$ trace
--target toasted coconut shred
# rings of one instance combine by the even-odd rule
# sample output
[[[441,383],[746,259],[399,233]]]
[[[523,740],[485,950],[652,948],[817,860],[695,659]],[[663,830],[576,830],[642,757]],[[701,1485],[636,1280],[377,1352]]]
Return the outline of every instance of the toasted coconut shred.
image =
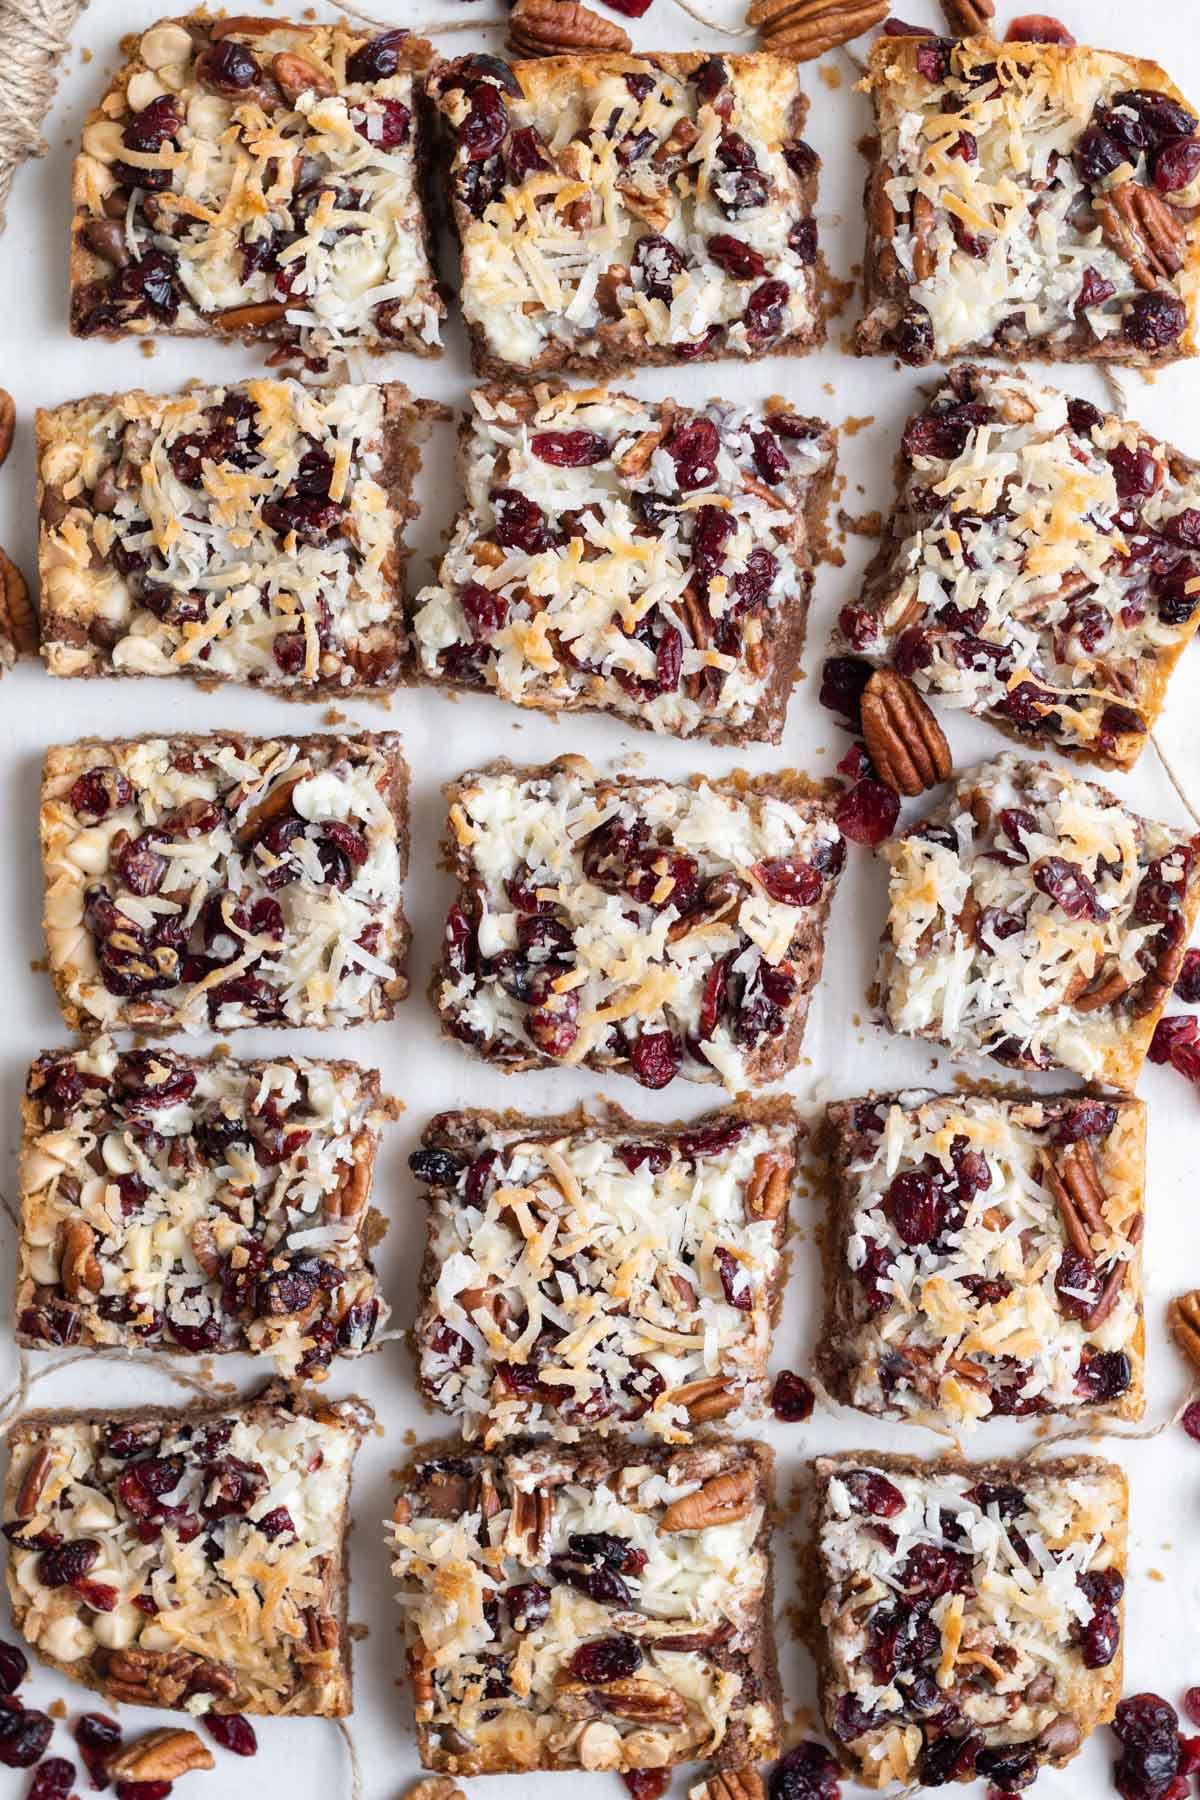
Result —
[[[1126,1485],[1120,1469],[1084,1457],[1036,1470],[1001,1464],[972,1471],[905,1470],[892,1458],[877,1464],[840,1458],[816,1465],[823,1482],[817,1540],[825,1595],[821,1610],[826,1656],[822,1699],[827,1718],[872,1787],[922,1774],[923,1733],[911,1718],[950,1704],[959,1708],[967,1731],[981,1733],[985,1745],[1031,1748],[1039,1762],[1071,1753],[1097,1716],[1109,1716],[1118,1694],[1109,1667],[1088,1668],[1081,1653],[1082,1633],[1099,1612],[1112,1612],[1118,1637],[1126,1535]]]
[[[768,1168],[791,1169],[795,1121],[755,1124],[733,1120],[669,1140],[615,1142],[595,1133],[541,1141],[516,1132],[493,1132],[450,1189],[441,1185],[432,1195],[427,1263],[436,1283],[416,1323],[421,1380],[431,1398],[460,1419],[464,1435],[492,1445],[517,1432],[549,1429],[562,1438],[632,1425],[674,1442],[691,1440],[690,1402],[719,1402],[725,1429],[738,1429],[763,1413],[773,1304],[781,1274],[781,1217],[755,1217],[747,1208],[747,1190]]]
[[[992,1415],[1069,1412],[1116,1399],[1125,1418],[1141,1411],[1140,1266],[1144,1109],[1136,1102],[998,1100],[978,1095],[949,1099],[914,1090],[878,1103],[856,1102],[830,1109],[838,1136],[839,1242],[846,1272],[837,1289],[836,1342],[822,1346],[852,1405],[866,1411],[969,1428]],[[912,1245],[900,1232],[891,1198],[912,1178],[929,1184],[932,1241]],[[1100,1211],[1094,1222],[1080,1220],[1054,1168],[1059,1161],[1074,1186],[1075,1169],[1095,1171]],[[1106,1377],[1102,1397],[1088,1379],[1096,1356],[1095,1383]]]

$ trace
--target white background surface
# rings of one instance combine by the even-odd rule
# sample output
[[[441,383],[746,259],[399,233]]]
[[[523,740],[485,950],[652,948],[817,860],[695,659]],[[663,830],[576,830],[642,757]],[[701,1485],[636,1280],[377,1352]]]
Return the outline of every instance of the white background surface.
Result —
[[[400,729],[413,773],[413,861],[405,900],[414,931],[411,997],[392,1022],[347,1033],[235,1033],[235,1052],[246,1057],[292,1050],[376,1063],[407,1111],[384,1143],[374,1200],[392,1222],[377,1259],[397,1327],[411,1323],[424,1204],[405,1160],[431,1113],[465,1103],[552,1111],[599,1092],[600,1078],[570,1071],[503,1077],[441,1039],[424,993],[450,885],[432,866],[442,821],[441,783],[495,753],[536,762],[573,749],[602,763],[640,757],[646,770],[666,774],[793,765],[828,774],[849,741],[815,699],[825,639],[872,546],[848,536],[845,567],[820,570],[802,682],[780,748],[741,752],[656,739],[599,716],[554,723],[490,699],[405,691],[390,706],[342,704],[351,727]],[[68,337],[66,295],[70,160],[85,111],[98,102],[124,31],[145,29],[155,13],[128,0],[94,0],[80,22],[48,128],[50,155],[18,173],[0,248],[0,379],[18,403],[18,439],[0,480],[0,540],[31,576],[35,565],[32,410],[93,392],[239,378],[260,369],[255,352],[219,343],[163,339],[149,361],[139,340],[78,342]],[[0,1191],[15,1196],[19,1093],[32,1055],[65,1039],[48,978],[30,967],[42,953],[36,817],[40,757],[48,744],[85,736],[234,728],[265,733],[314,729],[326,704],[299,706],[231,686],[208,694],[184,682],[56,682],[26,662],[0,686],[0,1018]],[[352,1616],[370,1629],[356,1653],[354,1734],[362,1752],[367,1800],[396,1800],[419,1774],[406,1692],[396,1689],[403,1657],[382,1532],[396,1469],[414,1439],[443,1429],[415,1398],[408,1347],[393,1341],[359,1363],[334,1367],[329,1393],[362,1392],[374,1404],[385,1434],[365,1444],[355,1481]],[[1200,1681],[1200,1448],[1176,1428],[1152,1443],[1096,1445],[1126,1466],[1133,1482],[1124,1691],[1153,1687],[1177,1703],[1183,1686]],[[627,378],[633,391],[652,397],[761,399],[781,391],[798,410],[872,423],[842,440],[843,506],[856,515],[889,505],[895,437],[916,396],[918,377],[880,360],[856,362],[841,349],[858,301],[832,324],[828,347],[809,357],[660,369]],[[853,845],[833,913],[824,980],[814,1000],[802,1065],[787,1086],[801,1102],[920,1082],[949,1083],[955,1072],[919,1045],[890,1038],[871,1023],[865,996],[883,912],[883,869]],[[1200,1283],[1195,1219],[1200,1100],[1173,1071],[1147,1067],[1139,1090],[1151,1106],[1147,1263],[1150,1423],[1162,1417],[1185,1391],[1184,1367],[1166,1338],[1163,1315],[1169,1294]],[[834,272],[845,279],[862,258],[861,160],[856,148],[870,121],[849,60],[836,52],[804,72],[812,104],[807,135],[824,159],[820,207],[821,241]],[[327,1721],[256,1721],[261,1754],[247,1763],[218,1750],[216,1774],[185,1777],[180,1800],[287,1793],[289,1800],[349,1800],[350,1778],[343,1746]],[[1200,41],[1194,0],[1062,0],[1079,39],[1160,59],[1194,102],[1200,101]],[[808,1425],[765,1429],[779,1456],[780,1497],[785,1501],[804,1460],[820,1451],[861,1447],[933,1453],[940,1443],[926,1431],[819,1412]],[[815,1196],[801,1201],[775,1367],[806,1368],[819,1324]],[[171,1401],[175,1390],[151,1362],[74,1366],[40,1384],[38,1404],[87,1405]],[[1200,452],[1200,360],[1164,373],[1153,387],[1127,377],[1132,415],[1194,455]],[[471,381],[460,324],[452,315],[440,363],[394,355],[370,365],[370,377],[406,380],[416,393],[462,406]],[[786,1523],[780,1532],[777,1627],[789,1724],[797,1738],[812,1724],[813,1669],[786,1616],[794,1597]],[[423,581],[457,499],[448,426],[427,449],[412,575]],[[1200,646],[1184,656],[1159,736],[1191,792],[1200,795],[1195,716],[1200,705]],[[1046,1800],[1098,1800],[1111,1793],[1112,1735],[1103,1729],[1067,1772],[1044,1774],[1035,1791]],[[656,0],[646,19],[629,23],[636,50],[749,47],[697,27],[667,0]],[[610,1097],[645,1117],[697,1113],[717,1103],[721,1090],[678,1081],[657,1096],[618,1076],[603,1084]],[[1112,783],[1139,810],[1182,823],[1180,806],[1151,750],[1136,773]],[[959,767],[1004,747],[986,725],[953,714],[949,733]],[[394,1],[387,19],[412,26],[471,16],[465,0]],[[65,1699],[72,1718],[99,1700],[38,1668],[24,1690],[27,1705]],[[975,1433],[969,1454],[1019,1454],[1035,1440],[1029,1428],[1003,1422]],[[598,1800],[625,1795],[615,1775],[536,1778],[545,1799],[584,1787]],[[527,1781],[494,1777],[468,1785],[474,1799],[517,1800]],[[1056,379],[1101,405],[1109,400],[1098,372],[1071,368]],[[503,40],[497,28],[437,39],[446,54]],[[218,1372],[248,1391],[261,1379],[249,1360],[222,1358]],[[900,15],[933,25],[935,0],[900,0]],[[29,1776],[0,1769],[0,1800],[25,1795]],[[0,1284],[11,1284],[12,1232],[0,1219]],[[121,1718],[128,1733],[165,1721],[127,1706]],[[710,14],[735,24],[740,0],[702,0]],[[0,1346],[0,1387],[16,1364],[5,1334]],[[695,1773],[677,1775],[672,1793],[680,1800]],[[51,1753],[72,1749],[60,1726]]]

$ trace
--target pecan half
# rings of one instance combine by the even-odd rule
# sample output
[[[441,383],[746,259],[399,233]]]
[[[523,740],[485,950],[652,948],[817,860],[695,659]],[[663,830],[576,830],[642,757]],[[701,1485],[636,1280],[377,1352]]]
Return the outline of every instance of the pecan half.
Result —
[[[426,1777],[414,1783],[405,1791],[404,1800],[467,1800],[463,1790],[459,1789],[451,1778],[442,1776]]]
[[[1073,996],[1071,1002],[1077,1012],[1086,1014],[1112,1005],[1126,993],[1131,985],[1129,978],[1123,975],[1119,969],[1114,969],[1105,978],[1094,985],[1086,985],[1083,991]]]
[[[683,1700],[675,1691],[655,1682],[630,1678],[607,1682],[599,1688],[570,1680],[555,1690],[555,1707],[567,1718],[591,1718],[603,1715],[654,1724],[679,1724],[686,1716],[686,1708]]]
[[[209,316],[219,330],[236,331],[251,329],[274,323],[283,318],[287,308],[286,303],[281,301],[263,301],[227,307]]]
[[[1103,1209],[1106,1197],[1090,1146],[1085,1139],[1065,1148],[1055,1163],[1047,1159],[1042,1166],[1043,1181],[1050,1190],[1058,1205],[1068,1240],[1084,1254],[1091,1255],[1091,1235],[1105,1232]]]
[[[63,1226],[60,1271],[63,1288],[69,1298],[77,1300],[85,1289],[93,1293],[99,1292],[104,1280],[99,1261],[95,1253],[96,1235],[91,1226],[81,1219],[72,1219]]]
[[[862,725],[867,748],[882,783],[911,798],[949,778],[953,765],[949,744],[929,708],[908,678],[893,669],[877,670],[867,682],[862,698]]]
[[[785,53],[797,61],[807,61],[850,41],[884,21],[889,11],[888,0],[753,0],[747,15],[747,23],[758,28],[772,50]]]
[[[1200,1288],[1183,1293],[1169,1303],[1167,1314],[1168,1326],[1178,1346],[1195,1369],[1200,1372]]]
[[[15,428],[15,404],[10,393],[0,387],[0,467],[5,462],[11,449]]]
[[[30,1519],[35,1515],[38,1501],[53,1462],[53,1453],[49,1446],[42,1444],[36,1451],[24,1473],[15,1503],[15,1517],[18,1522]]]
[[[682,1405],[687,1412],[690,1424],[700,1424],[726,1416],[738,1403],[739,1396],[726,1377],[715,1376],[700,1379],[677,1388],[667,1397],[671,1403]]]
[[[741,1768],[714,1770],[705,1781],[688,1789],[689,1800],[763,1800],[765,1789],[761,1774],[755,1766],[748,1765]]]
[[[532,1492],[518,1490],[513,1499],[509,1533],[514,1540],[523,1540],[531,1561],[540,1560],[540,1553],[547,1540],[554,1506],[553,1493],[540,1489]]]
[[[1097,1301],[1086,1316],[1084,1323],[1090,1331],[1094,1331],[1109,1316],[1116,1304],[1130,1264],[1123,1260],[1113,1266],[1106,1278]],[[1127,1242],[1134,1247],[1141,1241],[1144,1225],[1144,1216],[1139,1214],[1132,1222],[1126,1234]]]
[[[105,1762],[105,1770],[109,1778],[137,1782],[170,1782],[189,1772],[215,1768],[215,1757],[195,1732],[180,1728],[163,1727],[156,1730],[120,1750]]]
[[[508,47],[519,54],[538,57],[581,52],[628,52],[633,46],[626,32],[576,0],[517,0],[509,19]]]
[[[661,423],[640,434],[631,447],[623,453],[615,465],[618,473],[627,478],[639,476],[644,472],[654,452],[662,443],[670,431],[674,410],[673,402],[666,401],[664,407]]]
[[[788,1179],[795,1162],[790,1154],[777,1151],[763,1151],[756,1157],[744,1197],[745,1212],[749,1218],[775,1219],[786,1206]]]
[[[1170,281],[1183,266],[1186,232],[1178,214],[1151,189],[1132,181],[1126,181],[1094,201],[1094,209],[1100,221],[1105,240],[1128,264],[1137,283],[1149,292],[1157,289],[1163,279]]]
[[[106,1658],[103,1667],[105,1695],[114,1700],[163,1707],[176,1707],[189,1691],[205,1691],[226,1699],[233,1697],[237,1690],[236,1681],[224,1665],[193,1653],[182,1651],[161,1652],[130,1648],[111,1652]]]
[[[294,790],[311,771],[307,763],[302,763],[300,767],[292,770],[287,776],[273,784],[251,809],[235,832],[238,847],[244,849],[253,844],[264,828],[288,809]]]
[[[916,193],[912,199],[911,220],[913,236],[913,263],[914,273],[918,281],[927,281],[933,275],[936,265],[936,255],[931,241],[935,217],[933,205],[925,194]]]
[[[7,635],[17,656],[37,654],[39,639],[38,622],[27,582],[20,570],[4,551],[0,549],[0,641]]]
[[[960,36],[983,34],[988,28],[988,22],[994,17],[995,11],[993,0],[941,0],[942,8],[951,32]]]
[[[658,1527],[660,1533],[694,1530],[736,1522],[749,1516],[753,1509],[757,1472],[751,1467],[742,1467],[721,1474],[704,1483],[697,1491],[674,1502],[666,1508]]]
[[[272,73],[286,99],[293,104],[303,93],[312,92],[323,98],[336,92],[336,84],[331,74],[300,55],[290,52],[279,52],[272,58]]]

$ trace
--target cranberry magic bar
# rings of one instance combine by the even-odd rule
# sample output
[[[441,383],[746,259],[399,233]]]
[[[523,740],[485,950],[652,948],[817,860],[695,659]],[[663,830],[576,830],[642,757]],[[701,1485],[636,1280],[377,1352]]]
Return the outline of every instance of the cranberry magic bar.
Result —
[[[892,1029],[944,1043],[955,1056],[987,1054],[1015,1068],[1065,1067],[1084,1077],[1132,1091],[1183,956],[1200,904],[1200,837],[1131,814],[1108,789],[1010,754],[961,774],[947,800],[880,850],[891,868],[889,917],[879,964],[879,999]]]
[[[899,668],[923,693],[988,717],[1010,734],[1107,767],[1128,768],[1136,761],[1163,707],[1168,681],[1200,618],[1200,465],[1120,419],[1079,400],[1022,378],[963,365],[951,371],[930,405],[910,419],[903,434],[899,492],[887,535],[867,573],[860,603],[843,607],[836,650]]]
[[[271,1356],[282,1372],[321,1380],[334,1355],[363,1351],[386,1316],[370,1258],[385,1221],[368,1207],[376,1152],[392,1106],[380,1096],[378,1074],[347,1062],[195,1060],[163,1050],[121,1052],[102,1038],[83,1051],[44,1053],[31,1069],[22,1108],[24,1129],[20,1168],[22,1215],[16,1309],[18,1342],[33,1348],[78,1343],[201,1354],[234,1350]]]
[[[805,350],[824,336],[819,304],[816,223],[812,215],[818,158],[800,137],[807,108],[794,60],[763,54],[728,58],[698,55],[549,57],[508,65],[491,56],[468,56],[437,68],[428,83],[452,142],[449,181],[453,218],[462,245],[462,300],[476,372],[495,376],[576,369],[603,374],[620,367],[716,356],[748,357]]]
[[[908,1092],[834,1104],[827,1109],[828,1219],[824,1241],[826,1313],[818,1357],[824,1379],[838,1400],[867,1412],[963,1429],[982,1419],[1103,1409],[1122,1419],[1140,1418],[1144,1406],[1141,1241],[1144,1216],[1145,1107],[1139,1102]]]
[[[1111,1719],[1121,1692],[1123,1598],[1128,1499],[1122,1470],[1088,1455],[1054,1461],[975,1464],[849,1453],[816,1461],[820,1703],[826,1727],[857,1779],[873,1789],[911,1780],[923,1788],[984,1777],[1005,1793],[1027,1787],[1042,1766],[1068,1763],[1092,1728]]]
[[[325,735],[273,740],[226,735],[116,741],[87,740],[46,752],[40,818],[50,972],[68,1025],[87,1034],[118,1027],[161,1032],[274,1024],[323,1028],[389,1017],[408,989],[405,968],[409,933],[400,896],[408,849],[407,769],[395,734]]]
[[[583,758],[568,755],[543,768],[519,769],[501,760],[450,785],[446,860],[459,882],[431,992],[446,1031],[508,1071],[562,1062],[630,1074],[648,1088],[662,1088],[680,1073],[695,1081],[722,1079],[731,1093],[778,1079],[797,1062],[811,993],[822,971],[824,926],[846,852],[829,803],[808,779],[790,770],[753,780],[741,773],[714,783],[598,777]]]
[[[284,340],[321,362],[334,351],[401,347],[422,354],[437,353],[442,314],[418,187],[418,172],[427,158],[413,74],[432,60],[431,46],[398,29],[373,38],[345,25],[303,25],[267,18],[197,15],[160,21],[122,45],[129,59],[86,124],[74,172],[70,324],[77,335],[159,332]]]
[[[419,669],[430,679],[491,688],[508,700],[550,712],[589,707],[677,736],[705,735],[717,741],[779,740],[800,657],[812,583],[812,542],[819,534],[835,468],[830,428],[773,400],[762,414],[714,399],[702,411],[642,401],[608,390],[561,391],[540,387],[529,391],[479,390],[460,434],[460,466],[467,500],[434,585],[421,590],[414,603],[413,633]]]
[[[415,510],[408,496],[420,457],[413,441],[423,412],[401,385],[313,389],[295,380],[260,380],[227,387],[190,389],[174,398],[135,393],[95,397],[37,413],[43,656],[53,675],[190,675],[202,680],[237,679],[296,692],[355,694],[395,687],[404,643],[404,524]]]
[[[1066,361],[1093,359],[1148,365],[1194,354],[1195,290],[1200,269],[1200,228],[1196,221],[1197,119],[1162,70],[1152,62],[1083,47],[908,36],[880,38],[872,53],[866,85],[874,101],[878,135],[867,191],[866,314],[855,335],[859,352],[892,352],[911,365],[971,352]]]
[[[7,1579],[14,1624],[44,1662],[116,1702],[204,1712],[342,1716],[351,1711],[350,1639],[347,1628],[349,1495],[353,1458],[374,1414],[360,1399],[329,1404],[275,1385],[241,1406],[78,1413],[26,1413],[10,1429],[3,1530],[10,1543]]]
[[[492,1447],[513,1434],[549,1430],[562,1439],[633,1428],[686,1444],[694,1427],[720,1418],[733,1431],[761,1416],[766,1395],[766,1368],[783,1279],[783,1252],[799,1124],[783,1102],[750,1104],[685,1124],[643,1125],[618,1109],[542,1119],[474,1111],[441,1114],[427,1127],[411,1167],[430,1187],[427,1243],[415,1332],[421,1389],[428,1399],[457,1417],[464,1435]]]
[[[720,1770],[754,1763],[777,1753],[781,1699],[775,1661],[770,1550],[772,1453],[759,1443],[723,1443],[676,1453],[661,1447],[567,1449],[521,1442],[503,1457],[465,1456],[455,1446],[430,1446],[404,1475],[391,1534],[401,1592],[422,1765],[459,1776],[547,1769],[631,1770],[708,1759]]]

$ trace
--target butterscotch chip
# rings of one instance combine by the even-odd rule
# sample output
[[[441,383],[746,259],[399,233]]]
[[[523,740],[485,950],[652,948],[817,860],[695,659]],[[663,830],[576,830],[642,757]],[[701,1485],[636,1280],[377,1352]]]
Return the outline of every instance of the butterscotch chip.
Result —
[[[594,1442],[576,1449],[528,1441],[500,1455],[457,1454],[450,1463],[431,1446],[404,1471],[390,1535],[408,1645],[420,1757],[425,1768],[464,1776],[533,1770],[670,1768],[705,1756],[719,1769],[743,1770],[776,1752],[779,1729],[779,1695],[770,1607],[771,1454],[755,1442],[714,1442],[684,1451],[642,1444],[611,1451]],[[499,1555],[506,1572],[506,1605],[479,1620],[446,1605],[446,1595],[475,1593]],[[485,1671],[518,1654],[540,1673],[530,1686],[488,1683]],[[614,1636],[597,1607],[619,1610],[620,1634]],[[528,1499],[539,1501],[537,1534],[526,1531]],[[481,1530],[462,1530],[459,1520],[483,1518]]]

